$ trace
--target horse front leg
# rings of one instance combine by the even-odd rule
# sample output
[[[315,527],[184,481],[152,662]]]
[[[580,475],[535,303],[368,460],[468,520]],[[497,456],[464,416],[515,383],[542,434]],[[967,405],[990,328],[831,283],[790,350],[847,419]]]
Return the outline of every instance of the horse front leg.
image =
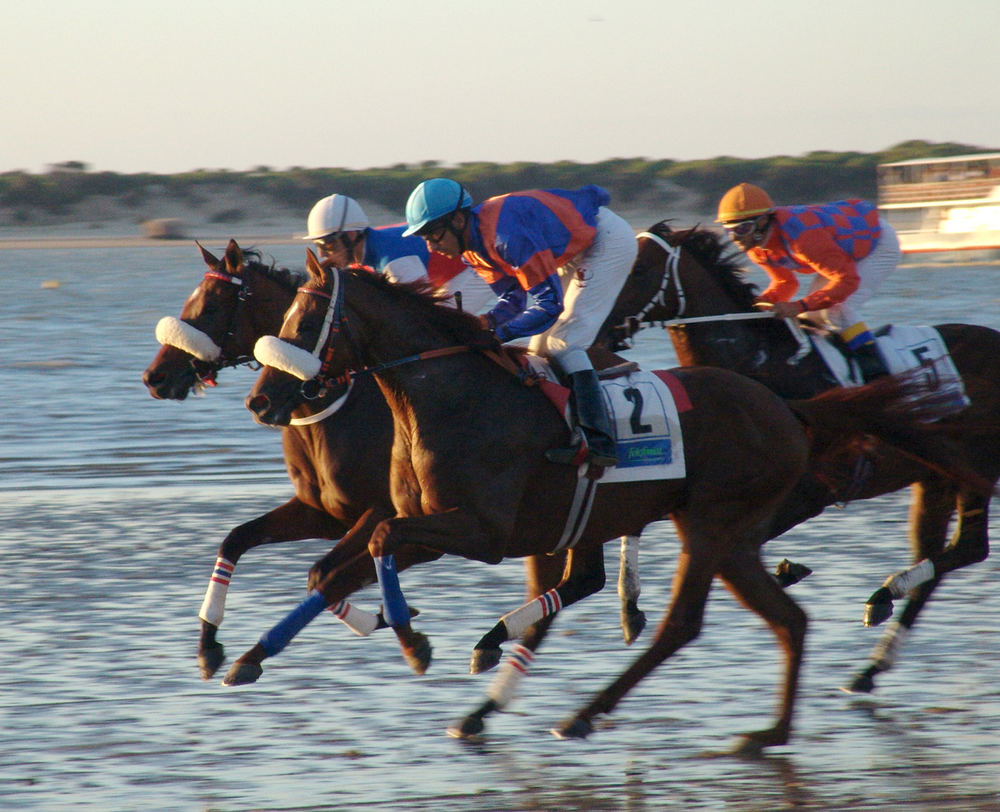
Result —
[[[442,554],[448,553],[493,564],[499,563],[503,554],[484,531],[475,513],[457,509],[444,512],[417,516],[387,518],[377,524],[368,545],[374,563],[383,600],[383,609],[386,620],[396,633],[406,661],[419,674],[424,673],[430,661],[431,647],[427,636],[412,629],[411,614],[397,576],[398,569],[394,554],[401,546],[410,545],[424,547]]]
[[[864,618],[865,626],[878,625],[892,615],[894,599],[901,598],[913,589],[925,583],[937,580],[947,573],[984,560],[989,555],[988,528],[988,498],[977,494],[964,493],[959,496],[957,525],[955,535],[951,543],[941,552],[924,557],[911,567],[888,577],[883,584],[867,601]]]
[[[336,546],[341,549],[342,564],[328,573],[316,589],[281,621],[261,637],[258,643],[236,660],[221,683],[227,687],[255,682],[262,674],[262,661],[281,652],[297,634],[325,609],[375,580],[367,546],[372,530],[382,517],[377,511],[369,510]]]
[[[199,614],[201,629],[197,655],[202,678],[206,680],[212,677],[225,660],[225,649],[216,637],[224,616],[226,598],[236,564],[245,552],[260,545],[313,538],[338,538],[347,527],[335,518],[304,503],[294,496],[289,501],[275,509],[231,530],[220,546]]]
[[[631,645],[646,626],[646,616],[638,607],[637,602],[641,589],[639,571],[639,536],[622,536],[620,543],[620,558],[618,588],[618,595],[621,602],[621,625],[626,645]]]

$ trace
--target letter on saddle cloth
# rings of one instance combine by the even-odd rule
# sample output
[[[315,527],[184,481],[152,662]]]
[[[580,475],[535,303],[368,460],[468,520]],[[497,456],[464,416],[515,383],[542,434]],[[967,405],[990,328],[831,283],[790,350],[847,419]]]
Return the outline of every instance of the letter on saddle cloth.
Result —
[[[619,462],[617,466],[603,470],[599,483],[628,482],[656,479],[681,479],[686,476],[679,413],[692,408],[684,387],[674,375],[667,371],[644,372],[633,365],[627,365],[623,374],[601,381],[605,405],[615,437]],[[571,431],[575,431],[569,405],[570,390],[559,383],[553,371],[545,360],[536,356],[524,355],[521,360],[528,372],[563,417]]]
[[[920,369],[925,371],[929,385],[953,396],[954,411],[960,411],[969,405],[962,380],[939,333],[931,326],[894,325],[890,324],[880,328],[874,333],[879,352],[890,374],[900,374]],[[822,333],[809,333],[812,344],[841,385],[853,386],[864,382],[854,379],[842,354]]]

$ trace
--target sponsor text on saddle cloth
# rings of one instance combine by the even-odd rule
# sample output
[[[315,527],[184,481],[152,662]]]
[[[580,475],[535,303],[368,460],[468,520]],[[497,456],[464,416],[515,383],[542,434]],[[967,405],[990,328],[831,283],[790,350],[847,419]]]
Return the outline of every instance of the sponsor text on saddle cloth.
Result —
[[[599,480],[587,476],[588,465],[579,466],[577,486],[563,534],[553,552],[574,546],[586,527],[597,486],[601,484],[659,479],[683,479],[686,473],[679,413],[693,408],[679,379],[667,371],[645,372],[636,367],[623,374],[600,382],[616,443],[619,465],[603,469]],[[546,362],[536,356],[524,356],[521,360],[538,382],[540,388],[561,413],[570,429],[574,431],[568,406],[569,390],[557,383],[554,375]]]
[[[874,332],[879,352],[891,375],[918,369],[926,370],[929,386],[954,394],[955,410],[959,411],[969,405],[962,380],[938,332],[930,326],[889,325]],[[850,386],[862,383],[855,369],[849,367],[844,355],[833,346],[823,332],[808,332],[812,344],[841,385]]]

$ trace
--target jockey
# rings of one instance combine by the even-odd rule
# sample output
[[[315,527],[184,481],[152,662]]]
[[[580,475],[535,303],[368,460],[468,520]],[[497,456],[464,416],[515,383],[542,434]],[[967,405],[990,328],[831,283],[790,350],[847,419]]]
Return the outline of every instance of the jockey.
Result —
[[[603,468],[617,464],[615,444],[597,375],[586,353],[626,280],[638,250],[632,226],[607,208],[609,194],[593,184],[576,190],[529,190],[490,198],[474,208],[470,194],[456,181],[437,177],[417,185],[406,205],[407,228],[403,235],[422,235],[431,251],[464,260],[488,282],[499,302],[479,319],[502,343],[530,335],[529,352],[554,359],[570,380],[575,417],[586,442],[585,456],[576,448],[551,449],[545,454],[550,461],[569,464],[589,463]]]
[[[772,305],[772,312],[778,317],[787,318],[818,310],[821,322],[838,333],[857,362],[865,382],[888,373],[873,338],[857,309],[871,297],[896,267],[901,257],[898,239],[893,228],[879,217],[876,207],[868,202],[855,199],[825,204],[776,207],[764,189],[743,182],[728,191],[720,201],[717,220],[752,261],[767,272],[771,282],[758,298],[758,303]],[[795,273],[816,274],[808,293],[796,301],[791,301],[799,286]]]
[[[460,294],[454,304],[475,315],[496,301],[495,296],[486,283],[459,258],[454,259],[430,253],[422,239],[402,236],[405,225],[371,228],[367,217],[357,201],[344,195],[334,194],[319,200],[310,211],[307,222],[307,234],[303,239],[312,240],[319,250],[323,267],[366,267],[384,274],[394,282],[427,281],[440,291],[451,295]]]

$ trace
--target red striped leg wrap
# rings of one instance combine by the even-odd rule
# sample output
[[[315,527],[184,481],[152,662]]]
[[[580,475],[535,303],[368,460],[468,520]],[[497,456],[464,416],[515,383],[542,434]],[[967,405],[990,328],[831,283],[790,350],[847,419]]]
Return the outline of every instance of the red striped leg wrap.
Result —
[[[487,697],[495,702],[499,708],[505,707],[513,697],[521,681],[532,665],[534,658],[534,654],[531,650],[520,644],[514,644],[501,665],[499,671],[486,692]]]
[[[343,600],[329,607],[329,611],[331,612],[358,636],[369,636],[378,626],[378,615],[360,609]]]
[[[532,625],[543,618],[559,611],[562,607],[561,599],[556,589],[552,589],[530,602],[502,617],[501,622],[506,626],[508,639],[517,639]]]
[[[225,600],[235,564],[222,557],[218,557],[199,614],[200,619],[216,626],[220,626],[224,615]]]

